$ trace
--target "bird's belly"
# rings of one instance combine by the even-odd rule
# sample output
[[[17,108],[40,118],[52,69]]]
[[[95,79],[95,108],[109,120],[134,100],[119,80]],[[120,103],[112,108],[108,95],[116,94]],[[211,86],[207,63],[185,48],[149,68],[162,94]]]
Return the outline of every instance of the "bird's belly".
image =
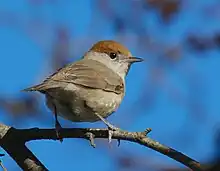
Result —
[[[65,100],[62,98],[56,98],[56,96],[52,99],[49,97],[47,97],[47,106],[54,112],[54,108],[53,103],[54,103],[56,107],[57,113],[60,116],[68,120],[70,120],[74,122],[94,122],[100,120],[95,114],[96,112],[100,115],[105,118],[112,114],[114,112],[121,102],[121,98],[117,94],[100,90],[86,90],[86,91],[75,94],[75,93],[70,97],[72,98],[64,98],[69,100]]]

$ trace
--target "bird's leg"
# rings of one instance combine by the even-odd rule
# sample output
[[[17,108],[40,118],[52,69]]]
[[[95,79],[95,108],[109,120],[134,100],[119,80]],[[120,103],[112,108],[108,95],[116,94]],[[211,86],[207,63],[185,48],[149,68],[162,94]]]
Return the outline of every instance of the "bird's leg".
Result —
[[[105,119],[100,115],[96,113],[95,114],[98,118],[99,116],[100,121],[101,119],[107,127],[112,130],[118,130],[120,129],[111,124]]]
[[[57,110],[56,105],[53,104],[54,108],[55,121],[55,125],[56,135],[57,137],[60,141],[62,144],[63,139],[60,134],[60,129],[62,129],[62,128],[58,120]]]
[[[111,124],[100,115],[96,113],[94,114],[98,117],[100,117],[98,118],[104,122],[104,123],[108,128],[108,135],[109,133],[108,140],[110,144],[112,138],[113,132],[114,131],[120,130],[120,129],[116,127]]]

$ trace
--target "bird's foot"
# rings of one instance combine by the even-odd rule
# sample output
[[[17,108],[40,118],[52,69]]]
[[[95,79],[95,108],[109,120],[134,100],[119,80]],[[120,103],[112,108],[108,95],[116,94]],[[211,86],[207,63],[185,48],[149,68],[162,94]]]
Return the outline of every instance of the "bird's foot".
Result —
[[[55,129],[57,138],[62,144],[63,140],[63,139],[60,134],[60,131],[62,128],[59,122],[57,120],[55,123]]]
[[[121,129],[116,127],[115,126],[110,124],[109,122],[107,126],[108,126],[108,142],[111,143],[112,137],[114,133],[114,131],[118,131]],[[118,139],[118,146],[120,146],[120,139]]]
[[[93,133],[89,132],[86,133],[86,137],[90,142],[90,144],[94,149],[96,146],[94,142],[95,135]]]
[[[96,116],[100,118],[99,119],[103,121],[104,123],[108,128],[108,142],[111,143],[112,138],[114,131],[117,131],[121,129],[119,128],[118,128],[111,124],[100,115],[96,113]],[[120,140],[118,140],[118,147],[120,144]]]

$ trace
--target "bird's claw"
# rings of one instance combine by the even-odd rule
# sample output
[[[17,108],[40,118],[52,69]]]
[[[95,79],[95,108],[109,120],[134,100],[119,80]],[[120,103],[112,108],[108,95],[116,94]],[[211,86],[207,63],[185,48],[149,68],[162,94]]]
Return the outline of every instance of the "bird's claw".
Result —
[[[103,121],[103,122],[108,128],[108,142],[111,143],[112,138],[114,131],[116,131],[120,130],[120,129],[114,126],[107,121],[100,115],[96,113],[95,114],[99,119]],[[118,140],[118,147],[120,144],[120,140]]]
[[[95,135],[93,133],[89,132],[87,132],[86,135],[87,138],[90,142],[90,144],[94,149],[96,146],[94,142]]]
[[[116,131],[120,130],[120,129],[114,126],[109,123],[108,123],[107,127],[108,125],[108,142],[111,143],[112,138],[114,131]],[[118,140],[118,147],[120,144],[120,140]]]

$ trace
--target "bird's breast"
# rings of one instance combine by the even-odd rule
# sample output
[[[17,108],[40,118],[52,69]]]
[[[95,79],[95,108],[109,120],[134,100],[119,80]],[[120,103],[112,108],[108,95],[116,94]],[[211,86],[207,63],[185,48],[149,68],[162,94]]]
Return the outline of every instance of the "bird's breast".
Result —
[[[123,95],[121,94],[117,94],[112,92],[108,92],[101,90],[96,90],[94,97],[92,94],[93,94],[92,92],[90,96],[89,94],[89,98],[87,98],[87,103],[88,107],[89,107],[94,110],[93,111],[98,113],[104,117],[106,117],[115,111],[116,111],[120,104],[123,98]]]

